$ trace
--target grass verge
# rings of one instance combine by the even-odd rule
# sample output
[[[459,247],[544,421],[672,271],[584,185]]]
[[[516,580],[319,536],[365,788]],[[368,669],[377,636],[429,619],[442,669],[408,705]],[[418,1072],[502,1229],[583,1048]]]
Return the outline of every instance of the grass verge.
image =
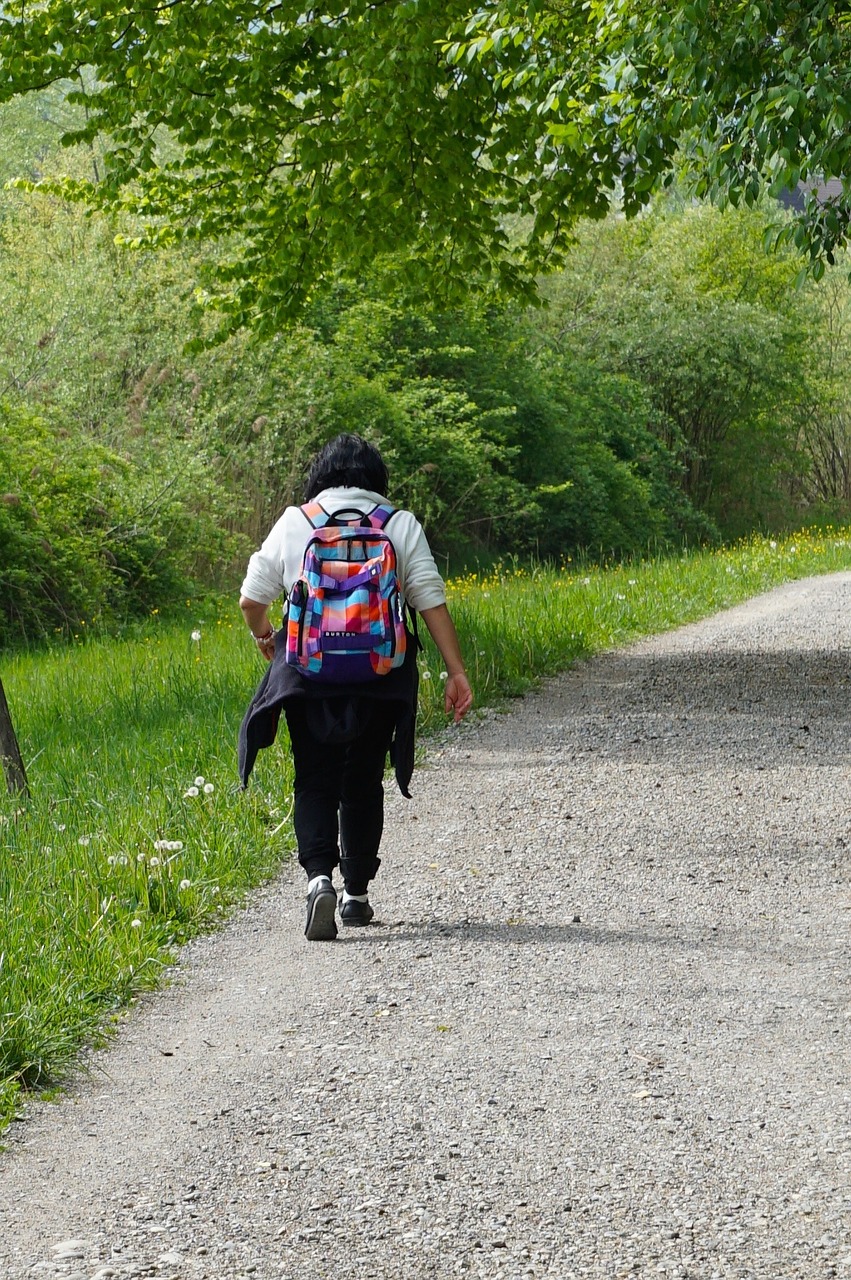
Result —
[[[181,943],[220,920],[247,889],[271,875],[291,850],[290,765],[284,736],[259,759],[248,794],[237,790],[235,740],[240,719],[263,668],[247,640],[233,602],[224,613],[193,624],[164,623],[156,616],[130,639],[81,639],[73,646],[4,658],[0,669],[29,773],[32,795],[27,801],[0,794],[0,1129],[13,1113],[21,1091],[53,1084],[84,1043],[106,1035],[111,1021],[139,989],[155,984]],[[725,551],[690,554],[656,562],[586,571],[509,565],[451,582],[450,598],[479,706],[492,705],[585,656],[708,615],[793,578],[851,568],[851,530],[827,530],[777,541],[756,538]],[[427,734],[443,724],[439,657],[429,643],[422,657],[421,732]]]

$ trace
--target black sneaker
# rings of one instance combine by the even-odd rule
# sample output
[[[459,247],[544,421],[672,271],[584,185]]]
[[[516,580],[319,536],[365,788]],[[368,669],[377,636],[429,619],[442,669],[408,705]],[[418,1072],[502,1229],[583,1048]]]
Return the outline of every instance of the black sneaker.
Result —
[[[337,938],[337,927],[335,917],[337,897],[329,878],[323,876],[308,894],[307,901],[307,918],[304,936],[310,941],[333,940]]]
[[[369,924],[374,916],[374,910],[368,901],[362,902],[355,899],[348,899],[343,898],[340,907],[340,913],[341,923],[345,926],[363,927]]]

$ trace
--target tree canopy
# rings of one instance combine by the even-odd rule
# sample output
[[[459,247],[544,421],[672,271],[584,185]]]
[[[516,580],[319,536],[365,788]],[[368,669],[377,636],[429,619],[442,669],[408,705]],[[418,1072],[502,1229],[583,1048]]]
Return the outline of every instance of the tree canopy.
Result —
[[[302,310],[318,283],[340,266],[354,275],[379,261],[417,290],[450,303],[471,286],[531,296],[535,274],[560,262],[578,218],[603,215],[616,197],[630,214],[682,169],[693,175],[699,194],[753,204],[763,192],[851,172],[851,30],[843,3],[703,0],[658,5],[642,0],[503,0],[472,11],[457,0],[329,0],[317,9],[284,0],[170,0],[142,4],[119,0],[10,0],[0,15],[0,98],[63,83],[80,115],[65,131],[65,141],[100,147],[95,175],[65,184],[75,195],[103,209],[128,208],[147,216],[147,234],[160,241],[189,236],[221,241],[216,291],[232,328],[244,324],[266,333]],[[848,235],[851,197],[844,191],[826,204],[811,195],[801,217],[778,234],[795,239],[819,270]]]

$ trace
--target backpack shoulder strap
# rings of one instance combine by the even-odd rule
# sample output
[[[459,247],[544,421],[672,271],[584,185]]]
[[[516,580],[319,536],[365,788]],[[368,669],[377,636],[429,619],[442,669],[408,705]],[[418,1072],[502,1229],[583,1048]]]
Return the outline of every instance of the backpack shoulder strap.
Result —
[[[396,511],[395,507],[388,503],[386,504],[377,504],[365,519],[368,520],[371,526],[376,529],[384,530],[389,521]]]
[[[329,513],[317,502],[311,502],[301,505],[299,508],[312,528],[319,529],[323,527],[329,522],[330,518]]]

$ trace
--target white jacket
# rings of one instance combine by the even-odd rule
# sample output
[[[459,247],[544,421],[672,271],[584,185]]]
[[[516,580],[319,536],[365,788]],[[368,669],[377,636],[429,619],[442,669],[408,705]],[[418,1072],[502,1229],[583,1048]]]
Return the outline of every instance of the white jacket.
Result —
[[[299,507],[287,507],[259,549],[251,556],[241,590],[242,596],[262,604],[272,604],[282,593],[287,594],[301,571],[305,547],[313,531]],[[400,589],[408,604],[418,612],[445,603],[446,598],[444,582],[438,570],[422,527],[414,515],[405,509],[396,509],[385,529],[395,548]],[[315,499],[332,515],[335,511],[352,509],[368,514],[376,504],[386,505],[389,501],[379,494],[359,488],[341,487],[323,490]]]

